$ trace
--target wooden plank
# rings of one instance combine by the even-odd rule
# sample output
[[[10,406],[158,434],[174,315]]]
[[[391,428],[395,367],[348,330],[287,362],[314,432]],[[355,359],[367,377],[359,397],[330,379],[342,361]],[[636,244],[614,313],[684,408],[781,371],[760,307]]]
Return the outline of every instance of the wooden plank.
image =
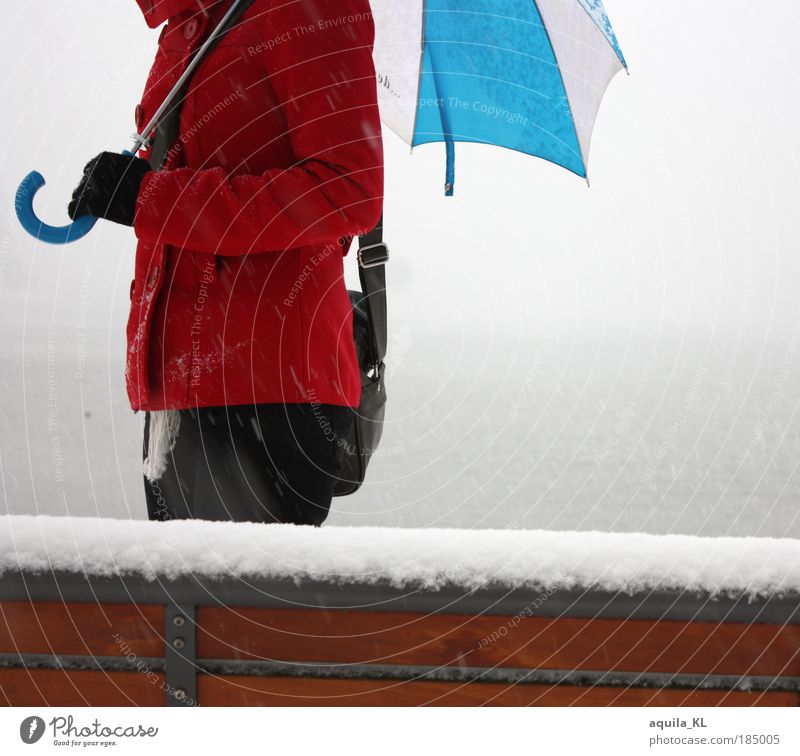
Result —
[[[442,665],[580,670],[783,676],[800,676],[800,626],[659,621],[452,615],[426,615],[409,613],[247,608],[199,607],[198,612],[198,658],[264,659],[293,662]]]
[[[754,693],[739,691],[733,692],[712,690],[646,689],[638,688],[523,685],[508,685],[492,683],[390,682],[364,680],[344,680],[285,677],[219,676],[200,674],[198,678],[198,701],[201,706],[463,706],[704,706],[796,706],[800,704],[800,694],[793,692]]]
[[[122,672],[111,672],[84,670],[37,669],[33,670],[0,668],[0,706],[164,706],[166,699],[164,676],[158,673]]]
[[[139,657],[163,657],[165,652],[163,636],[164,608],[158,605],[116,604],[102,604],[87,602],[64,603],[54,602],[0,601],[0,653],[23,653],[95,655],[104,656],[124,656],[132,652]]]

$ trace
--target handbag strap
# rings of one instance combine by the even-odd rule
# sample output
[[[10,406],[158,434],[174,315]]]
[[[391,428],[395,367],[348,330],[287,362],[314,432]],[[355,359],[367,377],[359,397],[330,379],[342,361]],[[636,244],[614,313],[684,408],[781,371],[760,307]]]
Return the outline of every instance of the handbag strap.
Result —
[[[157,171],[162,169],[167,156],[179,135],[179,127],[181,109],[189,88],[191,80],[191,76],[175,95],[164,115],[157,125],[151,145],[150,162],[152,169]],[[239,5],[225,23],[211,33],[215,35],[201,55],[197,55],[190,63],[190,67],[194,69],[205,59],[227,32],[240,21],[243,14],[252,4],[255,0],[239,0]]]
[[[383,218],[382,216],[375,228],[367,234],[359,236],[358,261],[360,279],[372,332],[373,352],[376,368],[381,368],[387,349],[388,334],[385,265],[389,258],[389,250],[383,239]]]

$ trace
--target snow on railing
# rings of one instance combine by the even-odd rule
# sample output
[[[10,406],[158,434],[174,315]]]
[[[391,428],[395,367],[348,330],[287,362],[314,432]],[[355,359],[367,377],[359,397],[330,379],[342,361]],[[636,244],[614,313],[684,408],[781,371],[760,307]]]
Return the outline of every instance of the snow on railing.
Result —
[[[701,592],[710,596],[735,595],[752,598],[800,593],[800,539],[708,537],[619,533],[503,530],[401,529],[371,527],[310,527],[200,521],[156,522],[97,518],[9,515],[0,517],[0,574],[67,572],[101,577],[136,576],[149,581],[193,576],[207,578],[266,578],[301,582],[311,580],[338,584],[385,585],[434,591],[449,585],[471,590],[491,586],[635,593],[670,590]]]

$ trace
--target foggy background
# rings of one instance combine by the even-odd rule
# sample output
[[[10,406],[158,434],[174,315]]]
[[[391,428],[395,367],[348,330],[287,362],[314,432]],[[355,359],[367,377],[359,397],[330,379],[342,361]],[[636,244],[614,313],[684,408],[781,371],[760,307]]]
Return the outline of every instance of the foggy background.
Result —
[[[389,404],[385,436],[361,493],[335,501],[329,524],[613,530],[800,537],[798,455],[800,222],[798,157],[800,9],[793,0],[672,2],[605,1],[630,69],[609,86],[595,129],[589,167],[591,186],[563,169],[529,156],[478,145],[457,145],[456,197],[444,198],[444,145],[409,148],[386,130],[386,235],[393,255],[387,271],[390,307]],[[124,387],[125,328],[135,247],[133,231],[101,221],[85,240],[61,248],[38,243],[19,228],[12,208],[20,179],[34,167],[49,181],[36,200],[39,216],[53,224],[67,223],[66,206],[86,162],[100,151],[129,148],[137,105],[156,49],[158,30],[148,29],[134,0],[110,4],[19,0],[7,14],[0,35],[3,105],[0,184],[0,511],[146,518],[140,463],[142,416],[130,411]],[[345,260],[351,288],[357,283],[354,255]]]

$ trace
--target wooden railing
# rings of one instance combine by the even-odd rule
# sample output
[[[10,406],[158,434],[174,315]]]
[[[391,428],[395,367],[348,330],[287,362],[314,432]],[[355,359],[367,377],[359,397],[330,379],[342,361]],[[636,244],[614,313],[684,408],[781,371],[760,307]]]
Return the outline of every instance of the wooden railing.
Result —
[[[120,705],[682,705],[800,705],[800,596],[794,595],[749,601],[745,596],[711,600],[707,595],[673,591],[635,594],[559,590],[548,592],[494,587],[468,592],[454,586],[434,591],[289,580],[101,578],[72,573],[27,574],[20,571],[0,578],[0,702],[15,706]]]

